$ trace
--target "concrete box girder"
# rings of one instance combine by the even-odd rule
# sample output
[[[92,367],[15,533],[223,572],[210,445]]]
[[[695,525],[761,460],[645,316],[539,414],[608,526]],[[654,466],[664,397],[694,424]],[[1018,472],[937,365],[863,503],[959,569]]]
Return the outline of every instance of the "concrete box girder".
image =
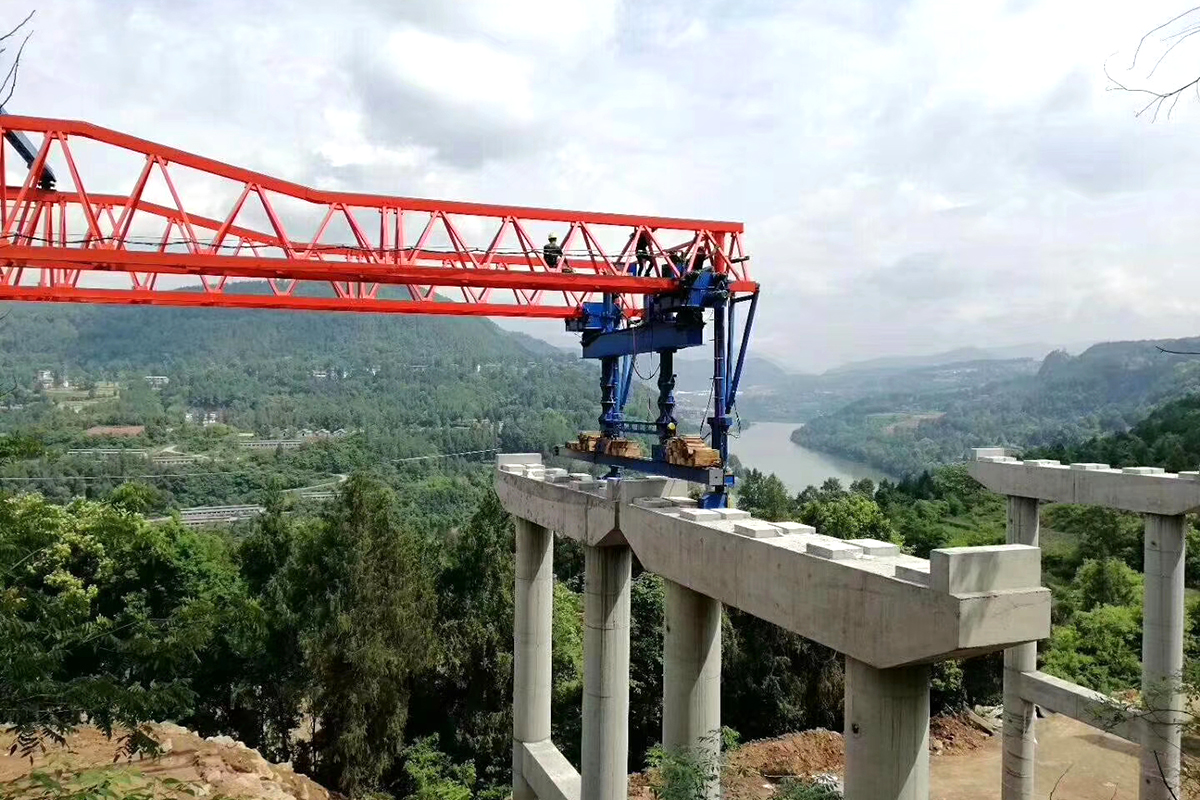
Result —
[[[967,465],[969,474],[990,490],[999,494],[1055,502],[1088,505],[1170,516],[1200,509],[1200,482],[1194,474],[1157,472],[1147,468],[1109,469],[1108,465],[1088,463],[1066,465],[1046,460],[1020,461],[1010,457],[998,461],[996,456],[978,456]]]
[[[809,533],[787,533],[768,538],[754,538],[734,532],[741,520],[691,521],[682,517],[689,509],[644,507],[633,499],[681,494],[667,479],[621,481],[620,498],[612,500],[500,469],[496,474],[496,492],[509,512],[592,546],[627,543],[645,568],[694,591],[740,609],[881,669],[995,650],[1049,636],[1050,591],[1035,584],[1021,588],[1000,588],[950,593],[896,574],[899,567],[910,577],[927,561],[904,555],[832,560],[808,553],[808,547],[854,546],[841,540]],[[996,570],[1015,554],[994,552]],[[962,556],[952,553],[947,556],[947,564]]]

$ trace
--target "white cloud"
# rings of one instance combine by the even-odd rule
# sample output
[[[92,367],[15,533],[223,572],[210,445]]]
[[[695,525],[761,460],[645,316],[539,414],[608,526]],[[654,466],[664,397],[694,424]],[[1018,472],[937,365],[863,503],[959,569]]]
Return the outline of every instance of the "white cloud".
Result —
[[[1104,63],[1124,80],[1141,81],[1163,47],[1155,42],[1134,72],[1125,71],[1140,34],[1183,9],[1167,1],[1080,4],[1063,0],[871,0],[729,3],[712,0],[468,0],[450,3],[213,0],[201,5],[155,0],[59,0],[43,4],[13,111],[87,119],[240,164],[323,186],[448,198],[743,220],[763,295],[756,346],[799,367],[817,368],[869,354],[931,350],[960,345],[1196,334],[1189,298],[1200,294],[1200,272],[1191,266],[1200,236],[1192,218],[1200,200],[1200,101],[1184,100],[1170,122],[1136,119],[1137,97],[1105,91]],[[1168,87],[1197,62],[1182,48],[1151,80]],[[127,180],[115,166],[100,166],[94,174]]]

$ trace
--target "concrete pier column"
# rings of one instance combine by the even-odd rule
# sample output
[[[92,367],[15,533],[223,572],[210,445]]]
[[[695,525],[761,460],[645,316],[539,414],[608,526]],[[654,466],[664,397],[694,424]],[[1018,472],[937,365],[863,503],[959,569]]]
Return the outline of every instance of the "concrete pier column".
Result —
[[[536,800],[536,795],[523,777],[523,744],[549,739],[551,731],[551,640],[553,609],[552,534],[546,528],[516,517],[516,574],[514,614],[513,755],[513,800]]]
[[[610,547],[585,547],[584,650],[584,690],[582,714],[581,800],[625,800],[628,796],[628,726],[629,704],[631,549],[623,545]]]
[[[848,656],[845,660],[845,800],[929,800],[929,755],[930,667],[925,665],[879,670]]]
[[[1141,757],[1140,800],[1174,800],[1180,797],[1180,762],[1182,722],[1185,706],[1180,684],[1183,668],[1185,519],[1183,515],[1169,516],[1147,514],[1145,524],[1144,547],[1143,673],[1142,688],[1143,700],[1150,711],[1144,730]]]
[[[1036,757],[1035,722],[1036,717],[1034,705],[1020,696],[1020,673],[1036,671],[1037,647],[1035,641],[1006,649],[1004,653],[1003,704],[1002,800],[1034,800]],[[1008,496],[1006,540],[1008,544],[1039,546],[1039,524],[1038,501],[1031,498]]]
[[[665,616],[663,664],[663,721],[662,742],[666,749],[695,748],[705,752],[716,761],[720,753],[721,602],[666,579],[665,584]],[[720,797],[720,781],[714,780],[706,790],[705,798],[716,800]]]

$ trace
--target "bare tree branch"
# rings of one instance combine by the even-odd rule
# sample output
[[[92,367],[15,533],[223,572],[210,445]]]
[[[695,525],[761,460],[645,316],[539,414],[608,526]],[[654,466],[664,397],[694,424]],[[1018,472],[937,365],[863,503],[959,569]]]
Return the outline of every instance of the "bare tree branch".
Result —
[[[1134,69],[1142,47],[1147,39],[1154,34],[1185,17],[1200,10],[1200,6],[1196,6],[1185,11],[1173,18],[1152,29],[1142,36],[1134,53],[1129,69]]]
[[[1155,122],[1166,107],[1166,117],[1170,119],[1183,94],[1194,89],[1200,100],[1200,76],[1165,91],[1146,87],[1132,86],[1113,77],[1105,61],[1104,73],[1109,82],[1108,91],[1122,91],[1146,96],[1148,100],[1134,115],[1140,117],[1150,112],[1151,120]],[[1179,45],[1187,41],[1200,32],[1200,22],[1190,20],[1182,28],[1159,37],[1159,42],[1170,44],[1155,61],[1146,75],[1146,80],[1152,79],[1158,69]],[[1131,71],[1137,68],[1139,58],[1148,40],[1186,18],[1200,12],[1200,6],[1194,6],[1150,30],[1140,38],[1127,71]]]
[[[6,34],[0,35],[0,42],[3,42],[13,36],[21,30],[26,24],[30,22],[36,13],[36,9],[31,11],[24,20]]]
[[[25,47],[34,31],[29,31],[23,39],[10,68],[4,79],[0,84],[0,92],[4,92],[7,86],[7,93],[4,98],[0,102],[0,108],[4,107],[12,97],[16,89],[20,63],[23,52]]]

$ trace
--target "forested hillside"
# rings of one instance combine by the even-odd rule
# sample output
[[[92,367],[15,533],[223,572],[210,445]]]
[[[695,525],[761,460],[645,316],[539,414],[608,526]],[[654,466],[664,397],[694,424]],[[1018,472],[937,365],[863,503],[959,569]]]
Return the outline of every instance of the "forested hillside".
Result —
[[[39,488],[51,497],[102,496],[128,476],[150,474],[163,507],[252,502],[270,484],[288,488],[309,485],[368,466],[386,470],[395,459],[491,449],[541,451],[597,424],[598,372],[594,365],[526,336],[510,334],[485,319],[16,304],[0,310],[0,432],[17,432],[40,443],[41,456],[0,466],[2,486]],[[243,439],[311,439],[300,451],[250,451],[240,446]],[[124,448],[150,455],[128,459],[71,456],[69,449]],[[138,435],[99,438],[86,432],[94,426],[137,426]],[[175,460],[173,467],[146,466],[148,458]]]
[[[1075,358],[1061,351],[1047,355],[1036,374],[1008,378],[950,392],[919,389],[864,398],[812,420],[793,434],[793,440],[803,445],[864,461],[897,474],[913,474],[936,465],[961,460],[972,446],[1001,445],[1030,447],[1085,440],[1097,435],[1126,431],[1158,405],[1200,390],[1200,359],[1163,353],[1158,347],[1186,351],[1200,349],[1200,338],[1159,342],[1120,342],[1095,345]]]

